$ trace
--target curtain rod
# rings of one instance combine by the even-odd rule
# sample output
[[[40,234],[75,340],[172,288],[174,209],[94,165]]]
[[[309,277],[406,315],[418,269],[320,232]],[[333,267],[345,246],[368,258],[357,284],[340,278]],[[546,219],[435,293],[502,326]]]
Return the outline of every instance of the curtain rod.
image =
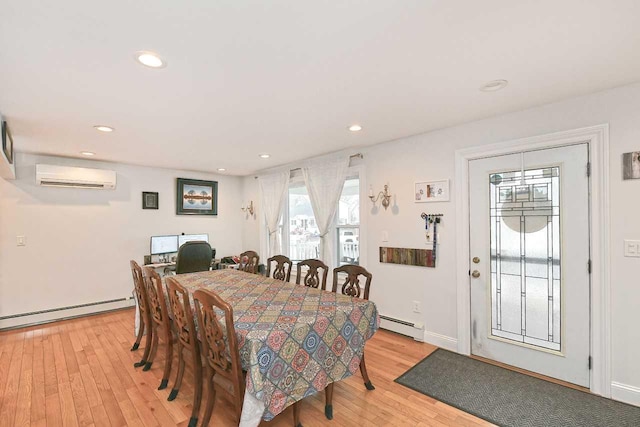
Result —
[[[350,160],[354,158],[358,158],[363,159],[363,154],[361,153],[355,153],[357,154],[350,155],[349,158]],[[301,170],[301,166],[297,168],[291,169],[290,172]],[[254,179],[258,179],[258,176],[254,176]]]

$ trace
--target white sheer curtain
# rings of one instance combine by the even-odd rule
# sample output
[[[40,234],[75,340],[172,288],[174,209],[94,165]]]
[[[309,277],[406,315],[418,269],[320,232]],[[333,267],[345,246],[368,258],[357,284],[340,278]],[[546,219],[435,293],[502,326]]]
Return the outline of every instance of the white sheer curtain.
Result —
[[[335,265],[334,258],[335,235],[330,232],[337,210],[339,201],[347,174],[349,163],[349,157],[337,159],[318,161],[302,168],[303,177],[310,197],[311,204],[320,235],[320,258],[330,267]]]
[[[284,205],[289,184],[289,180],[290,172],[285,172],[262,176],[258,177],[261,196],[261,205],[265,215],[266,223],[269,236],[267,245],[268,249],[267,258],[277,254],[281,254],[282,248],[281,249],[280,233],[278,233],[278,226],[283,213]]]

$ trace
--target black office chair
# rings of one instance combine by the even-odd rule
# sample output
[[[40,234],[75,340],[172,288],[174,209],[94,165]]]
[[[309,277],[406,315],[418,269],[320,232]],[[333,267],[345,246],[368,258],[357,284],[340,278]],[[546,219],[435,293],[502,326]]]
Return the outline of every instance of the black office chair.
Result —
[[[183,244],[180,248],[178,252],[175,269],[175,273],[179,274],[203,271],[207,271],[210,269],[213,256],[213,250],[207,242],[201,241],[191,241]]]

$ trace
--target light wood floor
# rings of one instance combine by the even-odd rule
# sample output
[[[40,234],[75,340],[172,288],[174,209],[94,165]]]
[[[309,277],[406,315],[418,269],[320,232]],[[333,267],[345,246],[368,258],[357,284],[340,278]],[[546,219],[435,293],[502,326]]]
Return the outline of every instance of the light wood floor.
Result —
[[[159,426],[187,425],[192,405],[192,372],[187,370],[180,395],[172,403],[166,400],[174,378],[176,361],[168,389],[157,391],[164,363],[161,357],[164,347],[160,345],[157,360],[148,373],[132,366],[139,360],[143,350],[132,352],[134,310],[128,309],[115,312],[0,333],[0,426]],[[359,373],[336,384],[334,394],[334,419],[329,421],[324,418],[324,393],[304,399],[301,408],[301,421],[306,427],[321,426],[487,426],[491,424],[397,384],[392,381],[436,348],[381,329],[366,345],[368,373],[377,390],[366,391]],[[223,426],[236,426],[230,399],[220,390],[210,425]],[[287,427],[293,424],[292,408],[288,409],[270,423],[262,422],[261,426]]]

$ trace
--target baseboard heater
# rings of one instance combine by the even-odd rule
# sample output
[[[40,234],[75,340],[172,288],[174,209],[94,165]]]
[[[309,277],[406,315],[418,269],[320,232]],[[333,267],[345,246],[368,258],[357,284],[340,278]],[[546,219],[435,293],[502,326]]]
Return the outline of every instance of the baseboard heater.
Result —
[[[418,341],[424,341],[424,325],[420,322],[412,322],[399,319],[384,315],[380,315],[381,323],[380,327],[398,333],[411,337]]]
[[[0,317],[0,330],[28,326],[72,318],[89,314],[123,308],[132,305],[134,301],[132,297],[125,297],[115,299],[56,308],[16,314]],[[103,306],[98,310],[94,311],[85,309],[99,306]],[[64,315],[58,317],[54,314],[64,314],[60,312],[68,312]],[[109,308],[104,306],[109,304]]]

